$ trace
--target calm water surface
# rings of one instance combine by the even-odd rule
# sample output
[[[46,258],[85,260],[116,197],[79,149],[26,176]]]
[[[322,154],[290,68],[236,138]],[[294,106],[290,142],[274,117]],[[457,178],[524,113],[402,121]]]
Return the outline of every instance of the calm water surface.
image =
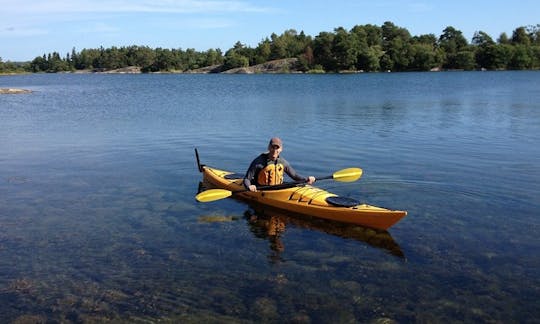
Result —
[[[39,322],[142,322],[175,321],[340,323],[345,322],[471,322],[540,323],[540,295],[540,72],[458,72],[340,75],[35,75],[0,77],[0,87],[33,89],[33,94],[0,96],[0,315],[3,321]],[[318,182],[319,186],[366,203],[409,211],[408,216],[384,234],[365,228],[324,223],[255,209],[234,199],[198,204],[194,198],[201,180],[192,151],[197,147],[205,164],[242,173],[257,154],[264,150],[269,137],[279,135],[285,142],[284,156],[302,173],[323,176],[346,167],[362,167],[365,175],[356,183]]]

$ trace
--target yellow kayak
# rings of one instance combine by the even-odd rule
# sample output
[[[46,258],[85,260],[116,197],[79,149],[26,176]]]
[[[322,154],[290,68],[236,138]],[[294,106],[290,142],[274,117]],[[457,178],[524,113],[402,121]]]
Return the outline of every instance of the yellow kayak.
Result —
[[[293,183],[289,187],[282,185],[276,187],[284,189],[260,190],[256,192],[246,191],[243,185],[243,176],[227,171],[214,168],[204,165],[199,165],[202,173],[205,186],[231,191],[236,197],[247,201],[274,207],[283,210],[319,218],[335,221],[360,225],[378,229],[386,230],[407,215],[407,211],[392,210],[360,203],[352,199],[338,196],[325,190],[310,185]]]

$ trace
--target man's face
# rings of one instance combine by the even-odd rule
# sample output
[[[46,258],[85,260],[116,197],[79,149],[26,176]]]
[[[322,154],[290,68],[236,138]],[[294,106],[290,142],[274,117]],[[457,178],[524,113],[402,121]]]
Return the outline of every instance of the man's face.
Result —
[[[282,150],[282,146],[276,144],[272,144],[270,145],[269,146],[269,158],[272,160],[276,160],[279,156]]]

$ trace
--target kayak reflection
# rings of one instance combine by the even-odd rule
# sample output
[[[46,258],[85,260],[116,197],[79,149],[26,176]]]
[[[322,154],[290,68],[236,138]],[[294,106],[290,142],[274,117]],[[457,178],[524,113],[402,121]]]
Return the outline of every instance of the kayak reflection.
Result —
[[[268,239],[273,254],[269,257],[274,261],[281,260],[281,253],[286,249],[281,238],[287,227],[291,226],[318,231],[337,236],[343,238],[356,240],[384,250],[393,255],[402,258],[406,257],[397,243],[387,231],[373,229],[357,225],[336,222],[314,218],[310,218],[303,215],[280,210],[256,204],[250,203],[250,208],[243,214],[248,222],[251,231],[256,237]]]
[[[244,217],[248,222],[251,232],[257,237],[269,240],[271,249],[274,254],[269,257],[275,261],[281,259],[280,253],[284,251],[285,247],[281,239],[281,237],[288,225],[311,230],[315,230],[347,239],[351,239],[366,243],[371,246],[382,249],[393,255],[402,258],[406,258],[399,245],[393,238],[388,231],[375,229],[348,223],[343,223],[334,221],[311,217],[270,207],[264,205],[251,202],[247,204],[250,208],[244,213]],[[198,193],[213,187],[199,181]],[[235,200],[242,201],[240,198]]]

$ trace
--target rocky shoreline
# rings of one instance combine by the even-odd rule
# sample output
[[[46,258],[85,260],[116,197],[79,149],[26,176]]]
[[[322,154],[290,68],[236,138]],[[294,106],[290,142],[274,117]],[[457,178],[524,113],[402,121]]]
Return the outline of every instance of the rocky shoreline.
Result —
[[[224,70],[222,65],[215,65],[193,70],[183,71],[151,72],[157,74],[172,74],[176,73],[181,74],[211,74],[215,73],[228,74],[259,74],[294,73],[302,73],[296,69],[298,59],[294,58],[283,59],[266,62],[258,65]],[[86,74],[86,73],[109,74],[138,74],[143,73],[140,67],[134,66],[130,66],[117,69],[108,70],[104,69],[82,70],[78,70],[71,72],[62,72],[65,73]],[[25,94],[32,93],[32,90],[16,88],[0,88],[0,95],[5,94]]]
[[[290,58],[288,59],[283,59],[275,60],[252,66],[229,69],[230,70],[223,70],[223,65],[216,65],[204,67],[198,69],[182,71],[168,71],[148,72],[154,74],[219,74],[217,73],[226,74],[264,74],[287,73],[300,73],[296,68],[298,60],[297,58]],[[111,74],[137,74],[144,73],[140,67],[136,66],[123,67],[123,68],[107,70],[105,69],[99,69],[77,70],[71,73],[83,74],[86,73]]]

